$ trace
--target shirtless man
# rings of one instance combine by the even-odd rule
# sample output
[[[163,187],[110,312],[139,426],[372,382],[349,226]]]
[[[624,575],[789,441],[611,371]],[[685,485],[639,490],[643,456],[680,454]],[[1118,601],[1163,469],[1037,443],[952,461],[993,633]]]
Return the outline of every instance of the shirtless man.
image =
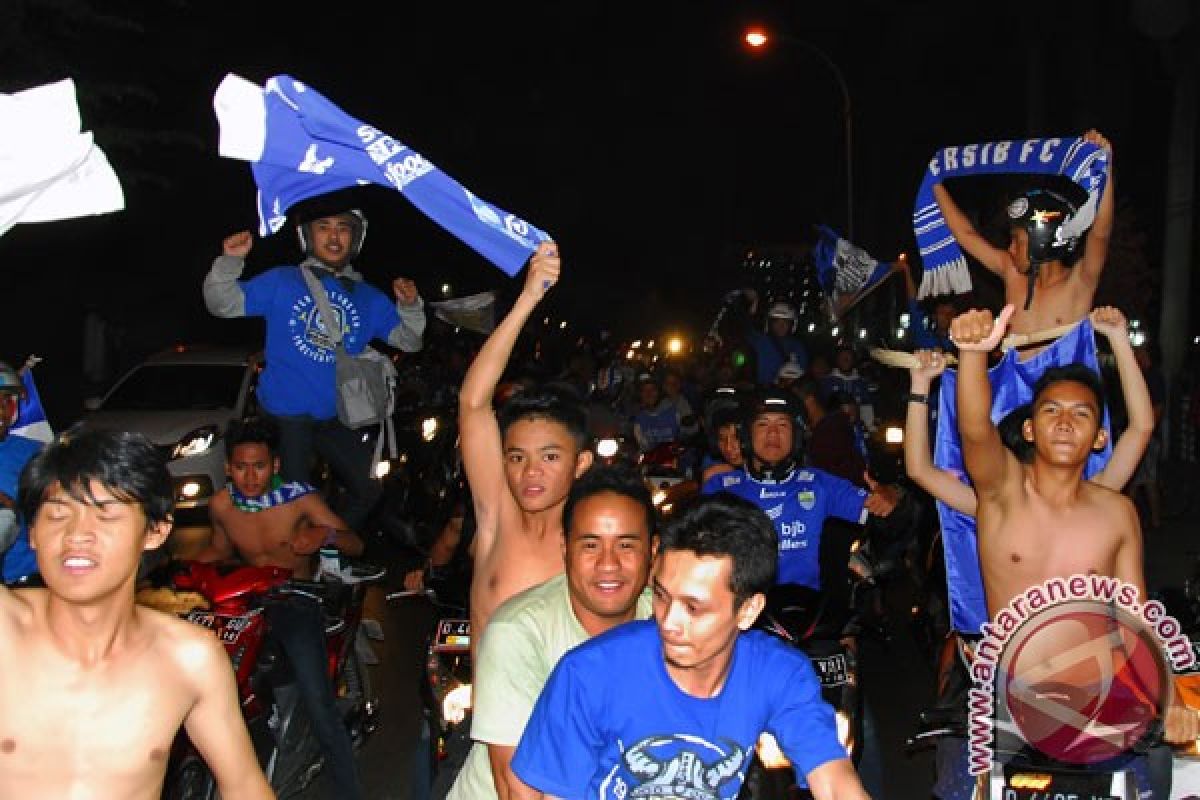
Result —
[[[492,398],[522,327],[547,291],[558,279],[561,266],[556,244],[547,242],[540,244],[529,265],[525,284],[511,311],[490,336],[466,374],[460,393],[461,449],[476,516],[473,577],[470,596],[473,648],[495,609],[508,598],[562,572],[563,507],[572,482],[590,466],[593,454],[584,448],[586,437],[583,409],[559,395],[541,391],[518,393],[500,409],[499,420],[492,407]]]
[[[352,557],[361,555],[364,543],[326,504],[314,487],[301,483],[277,484],[280,461],[277,450],[278,434],[266,420],[251,418],[232,424],[226,438],[227,456],[226,471],[231,483],[212,497],[209,508],[212,531],[211,544],[196,557],[202,561],[225,560],[237,555],[246,563],[257,566],[274,566],[292,570],[295,578],[312,579],[314,555],[322,546],[332,546]]]
[[[25,518],[31,520],[30,539],[47,589],[0,590],[0,648],[11,666],[0,674],[0,797],[46,800],[92,798],[155,800],[160,797],[169,752],[181,724],[211,769],[222,797],[255,800],[274,797],[257,762],[239,707],[234,677],[226,651],[208,631],[170,615],[134,605],[135,579],[141,553],[161,546],[171,530],[172,483],[164,461],[153,444],[140,435],[97,431],[59,440],[36,456],[22,475],[18,499]]]
[[[1004,281],[1006,302],[1016,308],[1011,325],[1011,332],[1026,334],[1080,321],[1091,311],[1095,292],[1106,260],[1113,223],[1115,186],[1111,145],[1099,132],[1090,129],[1082,138],[1107,150],[1109,161],[1108,179],[1093,223],[1087,234],[1081,254],[1077,239],[1056,242],[1056,232],[1067,216],[1075,211],[1074,206],[1055,192],[1035,189],[1016,198],[1008,208],[1012,234],[1008,249],[995,248],[974,227],[941,184],[934,184],[934,194],[948,227],[961,247],[985,267]],[[1029,296],[1029,275],[1036,266],[1035,292]]]
[[[332,546],[349,555],[361,555],[364,546],[360,538],[329,509],[311,484],[279,482],[278,430],[267,420],[252,418],[231,424],[226,436],[227,458],[226,471],[231,483],[212,498],[209,509],[212,526],[212,543],[196,557],[202,561],[226,560],[238,554],[248,564],[291,569],[296,578],[312,578],[314,554],[323,546]],[[300,695],[327,760],[340,799],[364,797],[355,766],[352,742],[337,707],[331,684],[327,676],[324,614],[319,602],[296,595],[264,606],[270,634],[284,648],[301,690]]]
[[[1024,423],[1023,435],[1033,446],[1032,463],[1024,464],[1003,444],[990,416],[992,390],[987,378],[987,354],[998,345],[1015,310],[1008,304],[995,321],[990,311],[970,311],[954,319],[950,333],[960,352],[957,405],[964,460],[978,498],[977,516],[980,564],[991,618],[1020,593],[1049,579],[1082,574],[1110,575],[1135,586],[1145,597],[1140,522],[1132,502],[1123,494],[1082,477],[1090,451],[1104,447],[1108,434],[1102,425],[1103,391],[1097,374],[1082,364],[1048,368],[1035,386],[1030,419]],[[1173,743],[1195,739],[1200,730],[1196,714],[1177,704],[1166,714],[1166,739]]]

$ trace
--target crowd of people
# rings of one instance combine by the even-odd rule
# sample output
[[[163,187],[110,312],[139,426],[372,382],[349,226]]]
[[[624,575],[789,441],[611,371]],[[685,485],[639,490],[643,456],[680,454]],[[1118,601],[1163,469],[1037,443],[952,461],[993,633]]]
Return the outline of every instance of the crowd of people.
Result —
[[[528,263],[521,293],[467,367],[457,394],[461,456],[473,529],[470,610],[474,664],[473,744],[449,798],[736,797],[762,734],[771,734],[816,799],[866,798],[809,661],[800,651],[754,628],[761,614],[797,587],[832,592],[845,580],[845,564],[820,557],[827,520],[856,525],[889,518],[917,489],[873,472],[871,439],[895,394],[850,340],[821,353],[798,336],[796,308],[747,290],[730,295],[732,332],[693,361],[633,359],[610,346],[573,358],[555,382],[524,381],[513,356],[521,334],[565,268],[556,242],[542,242]],[[989,617],[1029,585],[1077,574],[1113,575],[1145,592],[1140,519],[1123,489],[1152,468],[1163,389],[1146,380],[1120,310],[1092,306],[1113,225],[1112,176],[1086,233],[1062,228],[1076,208],[1058,193],[1032,189],[1010,207],[1011,244],[998,248],[982,237],[939,184],[934,193],[950,231],[966,251],[1005,284],[1004,310],[959,309],[947,296],[918,304],[910,266],[898,261],[917,335],[907,390],[903,462],[911,483],[977,523],[978,564]],[[6,582],[38,572],[46,588],[0,592],[0,640],[26,667],[23,680],[0,680],[0,702],[13,711],[0,727],[0,795],[157,797],[172,738],[184,726],[228,799],[271,795],[240,717],[226,655],[200,628],[134,605],[139,558],[170,535],[172,490],[161,452],[141,436],[73,430],[39,449],[8,438],[22,384],[15,371],[0,368],[0,529],[7,536]],[[412,280],[396,278],[389,298],[354,271],[367,223],[356,210],[315,206],[295,216],[304,260],[243,278],[252,235],[228,236],[203,285],[204,302],[218,317],[258,316],[266,320],[266,365],[257,389],[261,417],[237,421],[225,435],[229,484],[210,501],[212,539],[198,557],[280,567],[308,579],[322,547],[357,556],[379,487],[370,474],[375,441],[346,421],[348,364],[378,339],[404,352],[421,349],[424,306]],[[1118,436],[1104,426],[1107,391],[1090,365],[1054,362],[1053,345],[1004,356],[1040,364],[1029,402],[995,423],[987,365],[1007,333],[1032,334],[1085,320],[1107,341],[1116,364],[1127,422]],[[268,623],[292,662],[340,798],[365,796],[324,670],[320,607],[299,599],[271,611]],[[699,494],[663,521],[636,463],[601,464],[592,448],[598,418],[614,423],[644,455],[669,446]],[[951,356],[958,358],[957,389],[947,395],[966,473],[935,464],[931,447],[933,397]],[[960,751],[939,758],[938,797],[970,797],[974,784]],[[314,454],[326,460],[347,491],[336,513],[310,482]],[[1197,714],[1177,700],[1163,715],[1171,743],[1197,739]],[[1089,458],[1112,442],[1112,456],[1099,471],[1088,471]],[[8,561],[24,554],[27,574],[9,578]],[[1112,155],[1107,140],[1091,131],[1084,138]],[[745,361],[729,357],[735,340],[745,344]]]

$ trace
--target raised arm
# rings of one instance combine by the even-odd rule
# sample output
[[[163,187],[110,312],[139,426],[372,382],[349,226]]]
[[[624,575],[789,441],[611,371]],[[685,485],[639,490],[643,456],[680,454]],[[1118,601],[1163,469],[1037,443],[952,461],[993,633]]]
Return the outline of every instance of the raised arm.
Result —
[[[972,516],[976,513],[977,503],[974,491],[951,474],[936,467],[932,460],[929,436],[929,409],[928,400],[933,380],[942,374],[945,368],[945,357],[937,351],[922,350],[915,352],[920,364],[910,369],[910,395],[926,397],[926,401],[908,399],[904,441],[904,462],[907,475],[932,496],[959,512]]]
[[[258,763],[238,702],[237,688],[228,657],[216,638],[198,629],[199,634],[183,645],[179,660],[195,688],[197,701],[185,719],[185,730],[215,777],[220,796],[229,800],[269,800],[275,797]]]
[[[1122,491],[1135,472],[1154,432],[1156,420],[1155,410],[1144,377],[1138,364],[1128,337],[1126,320],[1121,311],[1111,306],[1094,309],[1090,316],[1094,329],[1107,338],[1115,358],[1128,418],[1128,427],[1115,442],[1110,460],[1103,470],[1091,479],[1097,483],[1117,491]]]
[[[423,301],[414,282],[408,278],[400,277],[393,281],[393,291],[396,302],[396,309],[400,320],[387,335],[387,340],[390,345],[406,352],[416,352],[421,349],[423,342],[423,335],[426,325],[426,315]]]
[[[959,428],[965,465],[973,483],[979,503],[986,497],[995,497],[1002,491],[1006,483],[1020,474],[1020,466],[1015,456],[1004,445],[991,417],[992,392],[987,373],[987,355],[998,345],[1004,334],[1015,307],[1009,303],[995,321],[990,311],[984,310],[969,311],[955,318],[951,326],[951,337],[959,348],[959,367],[956,394]]]
[[[1084,134],[1084,139],[1108,151],[1109,169],[1107,182],[1097,210],[1096,216],[1086,238],[1086,246],[1079,264],[1080,275],[1090,286],[1095,287],[1099,281],[1106,262],[1114,220],[1115,196],[1115,169],[1111,144],[1102,134],[1093,129]]]
[[[507,364],[520,332],[549,287],[558,281],[560,262],[557,247],[552,241],[540,244],[528,267],[525,284],[511,311],[489,337],[466,373],[459,396],[459,420],[462,457],[476,511],[479,537],[486,538],[494,535],[503,493],[507,491],[502,468],[503,458],[501,435],[492,405],[492,396]],[[489,543],[483,542],[479,553],[487,549]]]
[[[214,316],[225,318],[245,317],[245,295],[239,283],[245,264],[245,259],[252,247],[253,237],[250,231],[243,231],[225,238],[222,244],[222,254],[215,259],[203,282],[203,294],[206,306]]]
[[[934,195],[947,225],[961,248],[978,261],[991,272],[1002,276],[1011,259],[1007,252],[990,244],[975,228],[968,218],[959,208],[947,190],[940,183],[933,186]]]

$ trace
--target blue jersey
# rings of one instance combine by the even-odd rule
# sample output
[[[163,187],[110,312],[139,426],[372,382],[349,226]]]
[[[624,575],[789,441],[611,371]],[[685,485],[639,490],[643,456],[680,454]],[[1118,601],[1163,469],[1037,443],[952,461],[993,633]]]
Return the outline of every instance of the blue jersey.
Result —
[[[652,411],[641,409],[633,417],[640,446],[644,449],[649,450],[659,445],[679,441],[681,429],[679,417],[675,405],[663,401],[657,408]]]
[[[658,627],[653,620],[625,624],[582,644],[562,657],[543,689],[512,761],[512,769],[525,783],[545,793],[568,800],[631,800],[635,798],[693,798],[697,800],[730,800],[737,797],[760,733],[770,732],[802,777],[825,763],[847,757],[837,738],[833,709],[821,699],[820,685],[806,655],[759,630],[739,634],[735,642],[728,676],[718,695],[710,698],[696,698],[682,691],[666,671]]]
[[[258,395],[263,407],[272,414],[330,419],[336,416],[335,350],[314,300],[298,267],[277,267],[242,283],[246,316],[263,316],[267,322],[265,354],[266,366],[260,380]],[[329,297],[331,309],[341,328],[346,352],[353,355],[361,353],[371,339],[385,339],[401,320],[395,306],[379,289],[364,283],[354,281],[350,290],[334,277],[324,275],[319,278]]]
[[[807,352],[802,342],[794,336],[775,337],[753,330],[748,333],[747,338],[755,352],[757,371],[757,383],[765,385],[775,384],[780,368],[789,360],[794,361],[801,370],[807,370],[809,361]]]
[[[827,518],[832,517],[862,524],[866,521],[866,491],[845,480],[818,469],[797,467],[779,481],[757,480],[751,477],[745,469],[713,476],[703,486],[702,493],[707,494],[726,491],[753,502],[772,519],[779,537],[779,563],[777,583],[801,585],[820,590],[819,546],[822,529]]]

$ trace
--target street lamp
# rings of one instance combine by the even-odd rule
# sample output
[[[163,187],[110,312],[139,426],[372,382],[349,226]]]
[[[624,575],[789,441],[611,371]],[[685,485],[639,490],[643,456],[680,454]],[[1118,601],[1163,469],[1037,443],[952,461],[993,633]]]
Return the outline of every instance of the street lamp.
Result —
[[[852,109],[851,98],[843,73],[826,53],[810,42],[792,36],[780,35],[778,40],[787,44],[798,46],[815,56],[828,67],[835,79],[842,96],[842,111],[844,128],[846,183],[846,238],[852,242],[854,222],[853,213]],[[763,28],[750,28],[744,34],[743,39],[752,50],[759,51],[765,49],[773,38]]]

